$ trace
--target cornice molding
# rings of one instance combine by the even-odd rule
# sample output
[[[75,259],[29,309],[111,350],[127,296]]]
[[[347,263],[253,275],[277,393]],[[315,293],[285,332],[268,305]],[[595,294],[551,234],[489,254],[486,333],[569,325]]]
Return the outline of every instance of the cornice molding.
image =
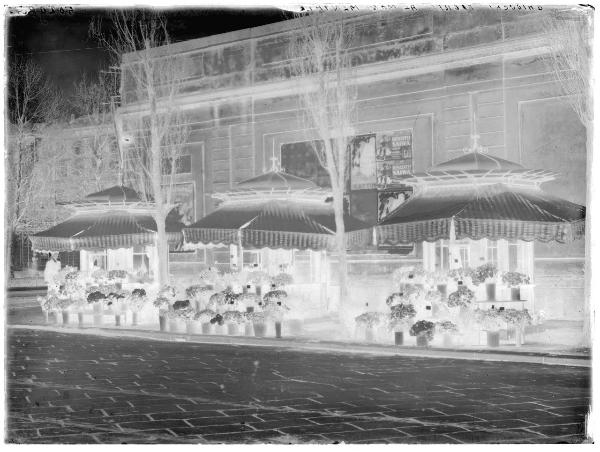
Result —
[[[370,83],[403,78],[428,73],[497,61],[503,58],[513,59],[546,54],[550,51],[547,41],[543,34],[523,38],[513,39],[456,50],[385,62],[366,65],[355,69],[353,76],[355,84],[360,85]],[[264,99],[297,95],[299,87],[300,80],[295,79],[263,83],[236,88],[229,88],[213,90],[205,90],[197,93],[178,96],[175,100],[176,104],[184,109],[196,108],[201,105],[206,105],[243,98]],[[137,103],[119,107],[119,114],[125,116],[147,111],[146,103]]]

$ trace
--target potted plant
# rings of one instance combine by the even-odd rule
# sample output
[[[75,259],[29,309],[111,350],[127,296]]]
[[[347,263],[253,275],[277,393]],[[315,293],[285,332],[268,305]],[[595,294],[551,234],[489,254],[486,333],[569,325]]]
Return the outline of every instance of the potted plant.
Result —
[[[486,283],[486,300],[491,301],[496,301],[496,284],[494,280],[493,280],[497,274],[497,267],[490,263],[486,263],[473,269],[471,273],[471,279],[473,284],[477,286],[481,284]]]
[[[127,294],[122,291],[116,291],[108,294],[106,298],[106,303],[113,313],[115,317],[115,326],[121,326],[121,316],[123,313],[123,302],[125,301]]]
[[[218,313],[210,320],[211,324],[215,326],[216,331],[214,332],[217,334],[224,334],[224,330],[223,332],[222,328],[224,325],[224,320],[222,314]]]
[[[416,336],[417,346],[422,347],[428,347],[430,341],[433,340],[435,328],[435,323],[425,320],[420,320],[413,324],[410,329],[408,333],[412,336]]]
[[[266,333],[266,325],[267,317],[265,312],[258,311],[256,312],[246,313],[246,316],[251,323],[252,321],[254,333],[255,337],[264,337]]]
[[[176,324],[171,326],[171,331],[177,331],[182,332],[181,323],[185,323],[185,332],[188,334],[194,334],[192,321],[194,317],[195,312],[189,300],[177,300],[171,305],[171,309],[169,311],[169,316],[174,322]]]
[[[256,295],[262,296],[262,286],[265,284],[270,282],[270,278],[265,272],[259,271],[249,272],[248,281],[252,283],[255,287]]]
[[[447,297],[446,303],[451,314],[455,318],[457,318],[461,312],[470,307],[474,299],[474,292],[467,287],[460,284],[455,292],[453,292]]]
[[[238,326],[246,323],[246,318],[241,311],[225,311],[222,316],[224,322],[228,328],[228,335],[238,335]]]
[[[527,309],[522,310],[510,309],[506,309],[499,312],[499,316],[508,324],[512,326],[515,330],[515,344],[518,348],[524,343],[524,331],[526,326],[532,324],[533,320]]]
[[[471,269],[461,267],[456,269],[450,270],[448,273],[448,277],[456,282],[458,286],[466,286],[469,284],[471,276]]]
[[[208,306],[207,304],[207,309],[213,310],[217,312],[222,312],[227,304],[228,298],[228,292],[222,291],[213,294],[209,299]]]
[[[127,300],[128,307],[132,312],[132,325],[137,327],[139,313],[147,303],[146,291],[142,288],[137,288],[132,291]]]
[[[211,320],[216,317],[216,312],[208,309],[204,309],[204,310],[196,312],[194,316],[194,320],[201,323],[201,328],[202,334],[210,334],[211,330]]]
[[[281,338],[281,329],[283,317],[286,311],[289,311],[289,307],[285,304],[283,300],[287,299],[287,294],[282,291],[271,291],[265,295],[264,300],[264,304],[263,309],[268,318],[275,321],[275,326],[276,338]],[[282,292],[286,296],[278,296],[273,294],[273,292]]]
[[[506,272],[502,274],[502,282],[511,289],[511,301],[519,301],[521,298],[521,293],[520,295],[522,285],[530,284],[530,280],[529,276],[519,272]]]
[[[452,322],[447,320],[442,320],[444,321],[439,321],[435,323],[435,329],[436,333],[441,333],[443,336],[443,343],[444,347],[449,348],[454,345],[453,336],[458,333],[458,329],[457,325]]]
[[[253,312],[258,305],[262,298],[254,293],[246,293],[248,292],[242,294],[236,299],[241,308],[248,312]]]
[[[383,325],[387,319],[387,317],[384,313],[378,312],[366,312],[354,318],[357,326],[365,328],[365,340],[368,342],[373,342],[375,336],[374,332],[374,328]]]
[[[430,312],[431,315],[434,315],[439,308],[439,304],[441,303],[442,299],[442,294],[437,290],[430,290],[425,293],[423,298],[425,305],[425,310]]]
[[[102,325],[103,321],[103,307],[106,296],[103,292],[99,290],[95,290],[87,295],[87,303],[93,305],[93,321],[94,325],[98,326]]]
[[[203,285],[193,285],[186,288],[186,295],[189,299],[193,301],[195,305],[195,309],[198,311],[202,310],[205,306],[201,306],[208,296],[215,291]]]
[[[153,302],[154,307],[158,308],[159,312],[159,327],[161,332],[167,331],[167,318],[170,307],[169,299],[163,296],[159,295]]]
[[[275,276],[271,278],[271,285],[275,288],[279,288],[287,286],[293,284],[293,276],[287,273],[280,273]]]
[[[429,273],[429,279],[430,285],[436,289],[440,293],[442,298],[447,298],[447,291],[448,275],[444,272],[436,271]]]
[[[498,347],[500,342],[500,337],[499,330],[506,324],[500,315],[500,311],[493,309],[483,310],[477,309],[474,313],[476,321],[487,334],[487,345],[490,347]]]
[[[389,325],[391,330],[394,331],[395,341],[395,345],[403,345],[404,336],[404,332],[408,327],[409,322],[416,316],[416,312],[412,304],[396,304],[390,307]]]

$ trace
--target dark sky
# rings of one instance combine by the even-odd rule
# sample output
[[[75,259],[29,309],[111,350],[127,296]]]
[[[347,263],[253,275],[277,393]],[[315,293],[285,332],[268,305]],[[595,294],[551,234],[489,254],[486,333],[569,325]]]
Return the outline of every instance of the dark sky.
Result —
[[[82,73],[86,73],[92,76],[107,65],[107,53],[98,47],[98,43],[88,36],[88,27],[93,16],[100,15],[107,17],[108,10],[74,9],[72,14],[47,13],[37,10],[26,16],[13,16],[7,20],[7,34],[8,54],[29,54],[38,64],[42,66],[52,80],[67,93],[71,90],[72,84],[80,78]],[[201,9],[170,9],[165,12],[172,41],[187,40],[276,22],[290,18],[292,14],[274,8],[262,9],[252,8],[218,9],[205,7]]]

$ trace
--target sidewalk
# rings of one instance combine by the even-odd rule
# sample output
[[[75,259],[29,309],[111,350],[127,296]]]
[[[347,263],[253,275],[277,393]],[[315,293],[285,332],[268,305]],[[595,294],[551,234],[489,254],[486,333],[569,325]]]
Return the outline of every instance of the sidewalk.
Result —
[[[137,338],[149,340],[211,344],[224,344],[240,346],[274,347],[287,349],[317,352],[383,355],[492,361],[507,361],[585,367],[591,367],[590,354],[580,351],[543,345],[525,345],[519,348],[506,346],[497,348],[465,347],[452,349],[442,348],[420,348],[409,346],[399,346],[376,343],[369,344],[348,341],[322,340],[305,337],[284,337],[280,339],[272,337],[260,338],[249,336],[208,335],[165,332],[158,331],[158,325],[144,325],[137,327],[118,327],[110,326],[102,327],[70,325],[66,326],[54,325],[46,325],[42,311],[34,300],[21,299],[17,301],[9,299],[9,310],[7,319],[8,329],[33,329],[73,334],[97,335],[107,337]]]

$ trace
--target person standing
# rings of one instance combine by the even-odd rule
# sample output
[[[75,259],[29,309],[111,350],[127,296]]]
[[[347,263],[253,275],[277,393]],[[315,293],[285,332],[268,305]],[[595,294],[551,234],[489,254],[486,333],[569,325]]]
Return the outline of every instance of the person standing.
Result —
[[[48,288],[48,292],[55,291],[58,289],[58,284],[55,280],[56,275],[60,272],[61,268],[61,262],[57,258],[56,253],[50,253],[49,258],[46,264],[44,272],[44,279],[47,284]]]

